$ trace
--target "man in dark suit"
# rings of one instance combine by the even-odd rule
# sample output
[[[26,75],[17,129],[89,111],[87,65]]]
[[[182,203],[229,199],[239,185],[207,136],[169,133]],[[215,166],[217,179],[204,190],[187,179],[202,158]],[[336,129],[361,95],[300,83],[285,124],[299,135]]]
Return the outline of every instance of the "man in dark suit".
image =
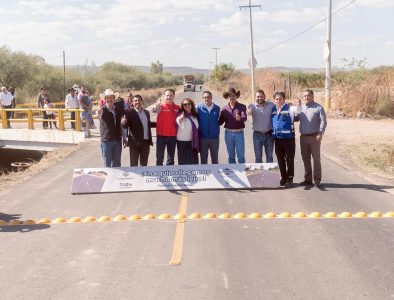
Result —
[[[130,155],[130,166],[138,166],[138,161],[141,166],[147,166],[150,149],[150,146],[153,146],[151,130],[152,127],[156,127],[156,123],[151,122],[149,112],[143,108],[143,98],[139,95],[134,95],[133,100],[134,108],[130,110],[125,112],[125,117],[122,118],[121,123],[122,127],[128,129],[128,143]]]

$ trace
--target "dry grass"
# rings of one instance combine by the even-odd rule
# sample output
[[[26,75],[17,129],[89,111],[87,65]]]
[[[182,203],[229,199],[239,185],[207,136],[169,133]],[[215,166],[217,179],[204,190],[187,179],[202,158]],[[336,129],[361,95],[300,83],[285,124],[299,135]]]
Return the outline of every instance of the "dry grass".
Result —
[[[364,112],[371,117],[394,117],[394,68],[389,68],[378,71],[361,70],[345,73],[340,83],[336,84],[334,87],[337,96],[334,102],[334,109],[342,111],[345,115],[352,116],[356,116],[358,112]]]
[[[38,162],[34,163],[30,168],[22,172],[12,172],[5,174],[0,174],[0,191],[8,189],[15,185],[23,182],[27,180],[33,176],[50,167],[56,164],[61,161],[72,153],[76,151],[80,148],[80,145],[76,145],[74,146],[70,146],[59,149],[45,154],[43,158]]]
[[[257,70],[255,74],[256,89],[263,89],[268,99],[272,99],[274,92],[278,90],[285,91],[288,98],[290,95],[289,80],[287,76],[282,75],[281,73],[270,70]],[[228,81],[221,84],[213,84],[213,89],[221,93],[226,90],[230,87],[233,87],[241,91],[240,102],[248,103],[255,97],[251,95],[251,83],[250,75],[238,72],[235,72],[229,79]],[[298,85],[293,82],[291,84],[291,89],[292,99],[295,95],[299,96],[299,94],[302,90],[301,86]]]
[[[345,147],[345,153],[350,154],[350,157],[353,162],[368,172],[368,173],[375,174],[388,179],[394,179],[394,148],[392,144],[380,143],[365,142],[361,144],[356,144],[349,146]]]

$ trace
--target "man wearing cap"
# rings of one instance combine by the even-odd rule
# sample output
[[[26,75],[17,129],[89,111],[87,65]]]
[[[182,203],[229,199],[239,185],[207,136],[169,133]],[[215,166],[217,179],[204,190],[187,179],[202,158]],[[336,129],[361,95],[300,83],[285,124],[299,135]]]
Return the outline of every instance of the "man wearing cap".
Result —
[[[180,109],[178,105],[174,103],[175,95],[175,91],[172,89],[167,89],[164,94],[165,100],[164,104],[161,103],[161,99],[159,99],[153,109],[157,114],[156,133],[157,131],[156,165],[159,166],[163,165],[164,155],[165,150],[167,147],[167,160],[166,165],[174,165],[174,158],[176,147],[176,136],[177,134],[176,119]]]
[[[300,132],[301,136],[300,139],[301,153],[304,165],[305,174],[304,175],[304,180],[299,184],[305,186],[312,185],[312,175],[316,186],[320,185],[322,176],[320,154],[321,141],[327,125],[325,110],[322,106],[314,101],[314,92],[308,88],[304,93],[305,105],[301,105],[301,112],[299,116],[300,122]],[[311,158],[313,158],[313,174],[312,171]]]
[[[201,164],[207,164],[208,160],[208,151],[210,152],[211,160],[211,164],[218,164],[219,139],[220,133],[219,116],[220,118],[220,107],[212,102],[212,93],[209,91],[204,91],[202,95],[204,101],[198,105],[197,110],[199,124],[200,146],[200,152]]]
[[[12,101],[13,97],[11,93],[7,91],[7,89],[4,85],[2,88],[1,86],[0,99],[0,107],[5,109],[9,109],[12,108]],[[11,118],[11,113],[10,111],[6,111],[7,125],[8,128],[11,128],[9,119]]]
[[[122,117],[121,113],[114,105],[115,100],[115,96],[114,92],[110,89],[106,89],[104,93],[105,105],[102,106],[96,113],[100,123],[101,147],[102,153],[102,157],[104,161],[104,167],[121,167],[122,138],[121,117]]]
[[[273,158],[274,140],[272,136],[272,123],[271,121],[272,111],[275,106],[273,102],[266,100],[266,96],[263,90],[258,90],[255,95],[255,103],[251,103],[248,107],[247,114],[252,115],[253,123],[253,140],[255,159],[255,163],[262,163],[262,156],[263,148],[265,149],[266,161],[268,163],[273,163]]]
[[[236,155],[238,159],[238,163],[245,163],[245,148],[244,133],[245,123],[247,119],[246,110],[246,106],[242,104],[237,101],[240,95],[240,91],[236,92],[234,88],[230,88],[227,92],[223,93],[223,97],[229,100],[229,103],[225,106],[223,108],[220,114],[219,123],[220,125],[224,124],[225,130],[225,141],[227,149],[228,155],[228,162],[232,164],[236,163]]]

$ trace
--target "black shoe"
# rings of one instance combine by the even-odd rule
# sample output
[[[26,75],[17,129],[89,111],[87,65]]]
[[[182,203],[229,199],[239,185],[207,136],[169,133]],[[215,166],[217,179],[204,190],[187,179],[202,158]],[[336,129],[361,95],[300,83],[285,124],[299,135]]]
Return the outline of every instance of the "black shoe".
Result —
[[[280,186],[286,186],[287,180],[285,179],[281,179],[280,182]]]
[[[314,184],[312,183],[314,182],[305,180],[299,183],[301,186],[309,186]]]
[[[287,180],[287,184],[293,184],[293,178],[288,178]]]
[[[315,180],[315,184],[316,186],[320,186],[321,182],[320,180]]]

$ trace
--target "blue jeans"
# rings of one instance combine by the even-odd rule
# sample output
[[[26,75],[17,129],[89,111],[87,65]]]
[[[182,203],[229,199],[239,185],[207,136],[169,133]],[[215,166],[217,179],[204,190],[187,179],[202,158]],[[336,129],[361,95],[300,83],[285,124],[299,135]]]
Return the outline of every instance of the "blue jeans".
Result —
[[[174,165],[174,160],[176,145],[176,136],[157,136],[156,145],[156,165],[159,166],[163,165],[164,155],[166,147],[167,147],[167,160],[166,165]]]
[[[104,166],[107,167],[120,167],[121,165],[121,160],[122,144],[121,140],[112,140],[108,141],[102,141],[101,143],[102,157],[104,161]]]
[[[234,132],[227,130],[225,130],[225,141],[227,149],[228,155],[228,160],[229,164],[235,164],[236,162],[235,157],[237,154],[238,162],[239,163],[245,163],[245,151],[244,132],[242,131]]]
[[[258,163],[262,163],[262,152],[263,148],[265,149],[266,161],[268,163],[272,163],[273,161],[273,156],[274,140],[271,133],[267,134],[263,134],[263,133],[257,131],[253,131],[253,141],[255,157],[255,162]]]

